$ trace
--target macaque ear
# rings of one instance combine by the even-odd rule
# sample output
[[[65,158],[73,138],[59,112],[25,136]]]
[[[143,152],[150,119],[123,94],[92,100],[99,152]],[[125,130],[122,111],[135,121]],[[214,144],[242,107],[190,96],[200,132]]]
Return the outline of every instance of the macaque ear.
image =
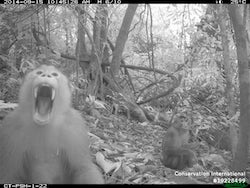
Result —
[[[20,68],[20,73],[23,75],[25,75],[32,71],[40,66],[39,62],[37,61],[36,60],[23,58],[21,61]]]

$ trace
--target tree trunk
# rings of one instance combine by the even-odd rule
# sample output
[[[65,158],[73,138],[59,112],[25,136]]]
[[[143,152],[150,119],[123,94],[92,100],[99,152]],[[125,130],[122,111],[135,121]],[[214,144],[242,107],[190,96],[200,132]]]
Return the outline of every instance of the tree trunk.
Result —
[[[93,22],[93,38],[94,46],[92,46],[92,52],[91,56],[93,68],[92,74],[94,78],[93,79],[90,90],[92,92],[89,94],[96,96],[98,93],[100,98],[103,98],[103,82],[102,84],[103,76],[101,66],[103,58],[104,48],[104,44],[106,43],[107,39],[107,29],[108,29],[107,25],[108,13],[107,6],[99,5],[96,6],[95,18]]]
[[[227,10],[225,6],[221,4],[218,8],[218,21],[220,28],[220,33],[222,38],[223,58],[223,62],[225,73],[226,84],[225,93],[227,101],[228,107],[229,117],[231,118],[235,113],[235,100],[234,96],[233,79],[233,73],[232,66],[230,61],[229,42],[227,31],[226,22],[227,24],[228,17],[226,13]],[[231,149],[233,156],[235,156],[238,140],[238,136],[236,128],[233,124],[230,127],[230,131]]]
[[[234,159],[232,165],[232,169],[236,171],[245,171],[246,169],[248,154],[248,144],[249,146],[248,139],[249,130],[250,114],[250,79],[248,67],[247,43],[247,35],[245,27],[243,23],[243,19],[241,15],[239,7],[236,5],[228,5],[229,14],[233,24],[236,41],[237,54],[238,62],[239,76],[240,98],[240,132],[239,141],[237,145],[237,151]]]
[[[138,6],[138,4],[129,4],[124,17],[123,22],[120,29],[116,42],[115,49],[113,53],[113,56],[111,64],[111,74],[115,77],[119,76],[119,72],[122,56],[123,50],[128,37],[130,27],[135,13]]]
[[[85,37],[86,33],[82,26],[82,24],[84,24],[86,23],[86,19],[85,14],[83,17],[83,13],[79,10],[78,11],[79,16],[78,19],[78,35],[76,47],[76,60],[80,62],[78,62],[82,70],[85,77],[85,79],[89,80],[89,55],[87,51],[86,42]],[[76,68],[78,67],[77,65]],[[83,8],[85,8],[84,6]]]
[[[218,9],[218,19],[220,27],[220,33],[222,38],[223,56],[223,62],[225,71],[226,83],[226,87],[225,92],[228,104],[228,109],[230,117],[232,117],[235,113],[235,104],[233,88],[233,82],[232,84],[233,78],[233,73],[231,64],[230,59],[229,45],[229,41],[227,33],[226,25],[227,17],[225,5],[220,5]]]

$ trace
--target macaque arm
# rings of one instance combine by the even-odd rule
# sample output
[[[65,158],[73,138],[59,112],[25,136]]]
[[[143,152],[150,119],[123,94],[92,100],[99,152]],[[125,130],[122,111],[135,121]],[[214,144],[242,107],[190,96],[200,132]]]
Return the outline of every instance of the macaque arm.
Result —
[[[70,113],[66,114],[71,116],[70,118],[66,118],[68,121],[64,127],[67,130],[61,131],[65,134],[68,134],[67,137],[61,138],[64,139],[65,145],[64,145],[68,159],[71,170],[72,168],[73,174],[73,183],[78,184],[84,183],[91,184],[104,183],[103,179],[100,172],[98,170],[96,166],[92,163],[91,158],[89,151],[89,145],[87,132],[85,129],[85,121],[83,120],[78,112],[72,109]]]
[[[19,107],[16,108],[14,112],[13,112],[6,116],[1,126],[0,127],[0,159],[0,183],[23,183],[23,179],[26,177],[19,175],[22,174],[22,151],[24,150],[25,146],[24,139],[19,135],[24,135],[23,125],[18,115],[20,111]],[[21,146],[20,143],[24,143]]]

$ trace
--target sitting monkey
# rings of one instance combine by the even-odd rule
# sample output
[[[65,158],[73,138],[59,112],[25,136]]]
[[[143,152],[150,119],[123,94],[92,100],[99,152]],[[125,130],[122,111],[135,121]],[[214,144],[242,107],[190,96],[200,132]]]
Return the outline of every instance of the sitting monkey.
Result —
[[[196,161],[196,157],[193,151],[192,151],[188,149],[184,148],[188,141],[189,137],[189,136],[188,132],[181,128],[173,127],[172,125],[167,131],[163,138],[162,147],[162,154],[163,158],[162,161],[165,166],[171,168],[171,169],[182,170],[187,167],[192,167]]]

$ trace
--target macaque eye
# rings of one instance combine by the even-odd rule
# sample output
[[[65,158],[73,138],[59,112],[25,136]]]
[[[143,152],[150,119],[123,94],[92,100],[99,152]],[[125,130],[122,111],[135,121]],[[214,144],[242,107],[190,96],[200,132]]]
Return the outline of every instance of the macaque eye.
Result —
[[[52,75],[56,77],[58,76],[58,73],[53,72]]]
[[[42,75],[42,71],[37,71],[36,74],[40,75],[41,73]]]

